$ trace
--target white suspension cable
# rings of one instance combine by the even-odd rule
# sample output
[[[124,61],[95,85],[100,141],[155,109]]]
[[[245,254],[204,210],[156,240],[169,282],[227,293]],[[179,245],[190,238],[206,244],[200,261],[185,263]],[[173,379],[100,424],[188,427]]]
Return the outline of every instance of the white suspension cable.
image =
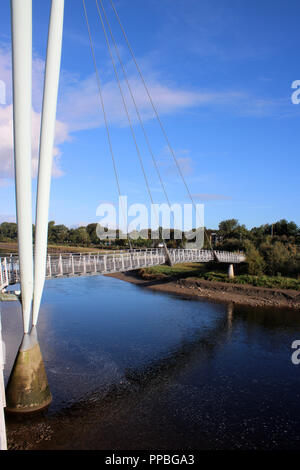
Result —
[[[99,16],[104,34],[109,53],[113,67],[118,86],[129,125],[136,150],[141,168],[144,178],[148,194],[153,207],[157,225],[159,228],[159,220],[153,198],[149,183],[144,166],[143,161],[136,137],[131,118],[128,109],[124,94],[122,88],[120,79],[112,52],[109,40],[107,34],[102,15],[97,0],[95,0]],[[167,250],[165,243],[163,239],[165,249]]]
[[[126,43],[131,55],[137,70],[145,89],[149,99],[150,103],[155,114],[163,135],[165,139],[170,152],[172,156],[177,169],[186,189],[188,195],[197,214],[198,214],[197,208],[193,198],[191,192],[185,179],[177,159],[173,148],[167,134],[157,109],[152,98],[149,90],[142,73],[137,61],[134,53],[127,36],[119,15],[114,4],[113,0],[110,0],[110,2],[124,37]],[[205,234],[207,238],[209,244],[212,250],[213,250],[211,242],[205,229]]]
[[[103,1],[99,0],[103,13],[107,25],[110,33],[111,38],[113,42],[117,57],[122,69],[124,77],[126,82],[134,105],[138,119],[142,129],[145,140],[155,168],[157,174],[164,194],[166,199],[169,206],[171,206],[161,174],[159,170],[155,156],[151,146],[149,138],[147,133],[140,113],[132,90],[125,68],[124,64],[121,58],[118,46],[115,39],[111,26],[103,5]]]
[[[106,111],[105,109],[100,77],[98,70],[95,54],[91,32],[85,2],[85,0],[83,0],[83,5],[85,17],[89,38],[90,45],[95,72],[96,73],[97,85],[100,98],[101,106],[104,118],[105,125],[110,154],[112,160],[114,173],[116,181],[119,197],[121,202],[121,206],[122,212],[124,219],[124,225],[126,225],[126,231],[127,227],[126,221],[125,212],[123,205],[123,201],[121,197],[121,192],[118,174],[116,164],[111,138],[108,122]],[[131,249],[131,243],[128,236],[128,242]]]

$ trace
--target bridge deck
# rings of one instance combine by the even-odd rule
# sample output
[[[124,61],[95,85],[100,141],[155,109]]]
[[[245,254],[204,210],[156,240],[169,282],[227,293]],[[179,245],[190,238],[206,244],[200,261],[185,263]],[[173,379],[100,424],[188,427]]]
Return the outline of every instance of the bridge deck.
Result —
[[[163,249],[152,249],[148,250],[136,250],[105,254],[98,253],[78,254],[60,254],[48,255],[47,259],[46,274],[47,279],[58,277],[63,277],[104,274],[122,272],[159,265],[166,263],[166,256]],[[172,263],[175,264],[189,262],[209,262],[215,260],[212,251],[191,249],[171,249],[169,252]],[[0,280],[0,291],[9,285],[18,283],[20,278],[18,257],[13,255],[1,259]],[[239,253],[223,252],[215,252],[219,262],[233,264],[245,261],[245,256]]]

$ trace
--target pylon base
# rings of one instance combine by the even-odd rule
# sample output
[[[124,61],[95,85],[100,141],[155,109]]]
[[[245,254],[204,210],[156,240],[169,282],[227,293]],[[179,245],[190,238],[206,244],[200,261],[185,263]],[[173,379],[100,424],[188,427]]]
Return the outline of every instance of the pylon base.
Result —
[[[52,396],[49,387],[41,351],[37,339],[32,346],[30,335],[24,335],[23,341],[16,358],[6,389],[6,411],[13,413],[23,413],[34,412],[46,408],[52,402]]]

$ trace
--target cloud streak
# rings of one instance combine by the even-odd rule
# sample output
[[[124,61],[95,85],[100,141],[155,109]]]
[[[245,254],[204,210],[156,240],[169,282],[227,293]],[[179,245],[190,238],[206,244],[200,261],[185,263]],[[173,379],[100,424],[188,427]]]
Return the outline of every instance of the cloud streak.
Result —
[[[6,104],[0,106],[0,187],[8,186],[14,176],[13,143],[13,118],[12,95],[11,51],[6,45],[0,48],[0,77],[4,82],[6,86]],[[41,116],[41,108],[43,84],[44,62],[38,58],[34,58],[33,63],[32,82],[33,96],[32,100],[33,104],[32,113],[32,176],[36,177],[38,169],[39,143]],[[61,152],[60,145],[65,142],[71,140],[68,125],[64,122],[56,120],[55,143],[53,154],[52,176],[57,177],[62,176],[63,172],[60,167],[60,162]]]
[[[1,144],[0,151],[0,186],[7,186],[9,183],[9,179],[13,178],[14,174],[13,149],[13,114],[12,105],[0,107],[0,140]],[[54,148],[54,155],[52,171],[52,175],[55,177],[60,177],[63,173],[60,167],[59,162],[61,154],[59,144],[71,139],[68,133],[67,126],[63,123],[57,120],[56,127],[56,144]],[[36,177],[38,168],[38,160],[41,114],[32,110],[32,173],[33,177]]]
[[[172,85],[163,83],[158,74],[148,71],[146,78],[151,96],[161,115],[173,115],[191,109],[218,111],[222,110],[243,116],[261,117],[278,115],[282,117],[296,111],[285,107],[283,99],[273,100],[256,98],[246,92],[237,90],[213,91],[189,90]],[[73,133],[103,126],[104,124],[95,74],[81,78],[77,75],[62,70],[56,127],[53,170],[53,177],[60,177],[63,173],[60,163],[62,152],[62,145],[71,140]],[[7,105],[0,105],[0,177],[2,186],[6,184],[7,179],[13,178],[13,142],[12,109],[11,56],[10,46],[0,44],[0,79],[4,81],[6,85]],[[43,85],[43,78],[45,63],[41,58],[34,56],[33,61],[33,99],[32,122],[32,147],[33,151],[32,162],[33,176],[37,175],[41,109]],[[122,127],[128,124],[118,87],[114,79],[106,76],[103,81],[102,88],[103,97],[110,125]],[[147,95],[141,82],[132,71],[132,64],[128,62],[129,80],[142,118],[146,121],[154,118],[154,114]],[[121,82],[130,115],[134,123],[137,122],[135,110],[125,82]],[[191,159],[186,155],[179,158],[179,162],[185,174],[190,174],[192,170]]]
[[[66,86],[62,93],[58,111],[59,115],[62,119],[67,121],[72,131],[76,131],[95,127],[103,125],[103,119],[100,99],[95,76],[93,75],[83,80],[76,80]],[[214,93],[190,91],[170,86],[164,85],[157,81],[152,79],[148,84],[150,94],[160,113],[163,114],[172,114],[184,110],[211,103],[225,103],[240,97],[240,93]],[[109,122],[114,125],[123,126],[128,124],[121,96],[117,85],[113,79],[102,83],[102,92],[104,104],[108,114]],[[135,100],[141,115],[144,120],[148,120],[155,117],[154,113],[142,83],[134,77],[130,77],[130,84],[134,94]],[[135,123],[137,120],[136,112],[125,81],[121,81],[121,85],[129,113]]]

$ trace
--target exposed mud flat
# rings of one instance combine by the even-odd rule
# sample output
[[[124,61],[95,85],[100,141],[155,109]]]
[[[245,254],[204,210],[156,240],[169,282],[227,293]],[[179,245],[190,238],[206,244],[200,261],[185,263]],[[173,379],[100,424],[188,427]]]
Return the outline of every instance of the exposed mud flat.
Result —
[[[233,284],[222,282],[216,282],[192,277],[178,280],[165,280],[161,279],[145,280],[140,277],[137,271],[132,272],[108,275],[116,278],[158,291],[170,293],[192,298],[207,298],[215,301],[228,302],[256,307],[273,307],[295,309],[300,309],[300,292],[295,290],[280,289],[259,287],[249,285]]]

